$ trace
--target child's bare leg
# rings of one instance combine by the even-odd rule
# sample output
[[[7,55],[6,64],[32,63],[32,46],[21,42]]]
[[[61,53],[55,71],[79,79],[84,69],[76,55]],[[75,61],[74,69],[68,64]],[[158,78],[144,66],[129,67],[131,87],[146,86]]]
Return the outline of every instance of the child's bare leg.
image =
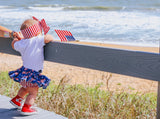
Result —
[[[23,98],[28,94],[28,92],[26,88],[21,87],[19,90],[17,95]]]
[[[27,97],[26,98],[25,102],[21,110],[21,114],[24,115],[30,115],[38,113],[37,112],[37,110],[33,108],[30,107],[33,105],[38,92],[39,87],[38,86],[36,87],[27,87],[26,89],[28,92],[29,93]]]
[[[22,104],[22,102],[24,98],[28,92],[25,88],[21,87],[18,92],[18,93],[15,97],[11,99],[10,103],[17,108],[21,108]]]
[[[33,105],[37,95],[39,87],[38,86],[36,87],[28,87],[26,88],[29,94],[28,95],[25,101],[25,104],[29,105]]]

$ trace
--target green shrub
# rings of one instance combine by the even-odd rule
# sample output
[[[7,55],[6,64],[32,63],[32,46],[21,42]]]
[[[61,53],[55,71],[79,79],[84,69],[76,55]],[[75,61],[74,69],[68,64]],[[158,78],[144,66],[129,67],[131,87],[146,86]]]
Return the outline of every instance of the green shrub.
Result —
[[[87,119],[121,119],[151,119],[156,118],[156,105],[157,95],[154,93],[148,93],[144,94],[140,93],[130,94],[123,91],[121,92],[116,92],[101,90],[99,89],[101,85],[102,84],[98,84],[94,87],[87,87],[80,85],[68,85],[65,80],[65,76],[64,78],[62,78],[59,84],[56,84],[52,81],[46,90],[40,89],[37,97],[36,102],[37,106],[50,111],[54,111],[56,113],[64,116],[69,118],[78,119],[84,118]],[[1,72],[0,75],[0,94],[12,97],[16,95],[19,88],[20,88],[19,84],[13,81],[8,77],[8,73],[6,72]]]

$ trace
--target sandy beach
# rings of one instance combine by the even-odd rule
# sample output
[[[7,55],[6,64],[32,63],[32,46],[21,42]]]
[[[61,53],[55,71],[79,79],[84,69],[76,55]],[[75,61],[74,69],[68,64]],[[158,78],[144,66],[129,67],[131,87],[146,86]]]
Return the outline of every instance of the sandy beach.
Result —
[[[111,73],[100,71],[89,69],[73,66],[66,65],[52,62],[45,61],[44,63],[44,67],[43,74],[47,75],[50,78],[55,81],[56,85],[64,76],[67,84],[81,84],[86,86],[90,86],[92,87],[98,84],[102,84],[100,88],[104,90],[117,91],[136,92],[144,92],[142,93],[149,92],[157,92],[157,82],[133,77],[127,76]],[[2,53],[0,53],[0,72],[14,70],[22,65],[21,57]],[[73,42],[75,43],[88,45],[92,45],[105,47],[116,48],[131,50],[143,51],[150,52],[158,52],[159,50],[158,48],[154,47],[146,47],[128,46],[120,45],[108,44],[98,43],[78,42]]]

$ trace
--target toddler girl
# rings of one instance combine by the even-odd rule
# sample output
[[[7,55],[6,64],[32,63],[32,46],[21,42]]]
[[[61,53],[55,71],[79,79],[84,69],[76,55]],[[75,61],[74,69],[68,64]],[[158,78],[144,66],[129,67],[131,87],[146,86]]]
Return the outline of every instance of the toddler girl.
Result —
[[[22,87],[19,89],[18,94],[9,102],[12,104],[16,107],[21,109],[21,114],[26,115],[28,115],[35,114],[37,111],[31,107],[34,103],[39,87],[42,87],[44,89],[49,85],[50,79],[48,79],[45,75],[41,75],[41,74],[43,67],[44,56],[43,53],[43,46],[51,41],[53,41],[53,37],[52,36],[48,34],[47,35],[45,34],[49,31],[49,27],[46,24],[44,18],[40,21],[34,17],[32,18],[34,19],[28,19],[24,21],[20,28],[21,32],[16,32],[17,36],[12,42],[12,48],[19,52],[21,54],[23,62],[23,66],[18,69],[14,71],[10,71],[9,74],[10,78],[17,82],[21,84]],[[25,100],[24,105],[22,105],[22,101],[23,101],[26,95],[27,95],[26,99]],[[44,35],[42,35],[42,28],[44,32]]]

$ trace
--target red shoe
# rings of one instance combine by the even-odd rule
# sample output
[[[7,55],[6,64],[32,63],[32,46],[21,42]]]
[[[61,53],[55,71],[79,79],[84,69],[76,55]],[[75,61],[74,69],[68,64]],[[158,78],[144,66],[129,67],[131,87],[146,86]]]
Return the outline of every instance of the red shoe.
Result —
[[[23,109],[22,107],[21,114],[24,115],[30,115],[37,114],[37,110],[32,108],[31,109],[31,105],[24,104]]]
[[[21,109],[23,100],[23,98],[21,98],[21,97],[17,95],[17,96],[10,100],[10,103],[14,106],[19,109]]]

